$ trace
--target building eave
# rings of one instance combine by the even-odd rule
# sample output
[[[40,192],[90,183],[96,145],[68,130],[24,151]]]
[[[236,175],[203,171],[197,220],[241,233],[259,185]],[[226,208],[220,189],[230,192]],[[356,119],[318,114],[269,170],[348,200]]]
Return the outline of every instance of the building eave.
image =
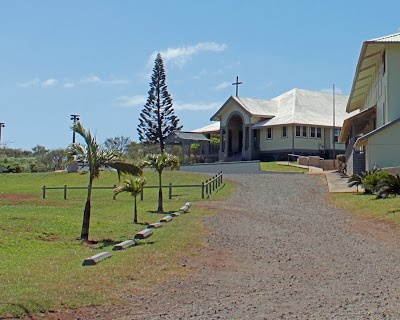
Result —
[[[368,144],[368,139],[374,135],[386,129],[391,126],[400,121],[400,118],[397,119],[388,123],[383,126],[376,129],[372,131],[357,139],[354,145],[354,147],[358,147],[365,146]]]
[[[220,121],[221,117],[221,113],[224,108],[230,103],[228,102],[235,101],[249,116],[253,115],[245,106],[240,100],[239,98],[234,96],[230,96],[227,100],[218,110],[210,119],[212,121]]]

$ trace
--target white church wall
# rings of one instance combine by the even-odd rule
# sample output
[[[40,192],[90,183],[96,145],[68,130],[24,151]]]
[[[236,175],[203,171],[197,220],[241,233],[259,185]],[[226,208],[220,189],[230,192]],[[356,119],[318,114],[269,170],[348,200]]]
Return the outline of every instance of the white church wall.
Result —
[[[375,163],[379,168],[390,167],[400,166],[400,143],[399,138],[400,126],[400,122],[398,122],[378,132],[372,136],[368,140],[368,155],[366,165],[368,170],[372,168]]]
[[[245,124],[251,123],[250,122],[250,118],[248,114],[240,107],[237,104],[229,103],[224,109],[221,113],[221,122],[220,120],[221,127],[223,127],[227,126],[227,122],[229,118],[230,115],[235,112],[240,113],[243,119]]]
[[[387,54],[388,63],[387,66],[387,95],[388,93],[387,100],[388,105],[387,108],[387,122],[390,122],[400,118],[400,92],[399,88],[400,78],[400,49],[399,45],[392,45],[388,47]]]

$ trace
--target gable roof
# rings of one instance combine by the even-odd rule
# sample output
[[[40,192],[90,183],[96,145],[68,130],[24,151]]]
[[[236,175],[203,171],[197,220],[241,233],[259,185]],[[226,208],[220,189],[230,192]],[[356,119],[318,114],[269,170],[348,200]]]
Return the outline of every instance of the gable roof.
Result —
[[[212,116],[210,120],[215,121],[220,120],[221,113],[224,108],[228,105],[233,102],[243,109],[247,114],[255,116],[267,117],[271,117],[276,113],[277,109],[277,103],[271,100],[264,100],[251,98],[247,98],[232,96],[228,98],[228,99],[216,113]]]
[[[400,33],[397,33],[370,40],[364,42],[362,46],[354,77],[351,91],[346,110],[349,112],[362,108],[365,104],[366,99],[366,95],[370,89],[372,81],[371,80],[379,69],[382,59],[382,54],[385,44],[393,44],[400,43]]]

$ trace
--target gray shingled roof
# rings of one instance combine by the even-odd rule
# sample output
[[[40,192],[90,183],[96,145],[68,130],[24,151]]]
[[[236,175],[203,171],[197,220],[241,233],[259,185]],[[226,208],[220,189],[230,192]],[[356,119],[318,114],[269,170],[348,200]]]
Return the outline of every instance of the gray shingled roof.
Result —
[[[322,126],[333,126],[333,94],[328,92],[314,91],[299,89],[293,89],[273,99],[278,105],[278,109],[275,115],[272,119],[268,119],[254,125],[253,128],[258,128],[266,126],[271,126],[291,124],[298,124]],[[339,127],[342,126],[344,119],[349,116],[345,111],[346,104],[349,96],[340,94],[335,94],[335,126]]]
[[[218,121],[219,122],[215,122],[201,128],[196,129],[190,132],[202,133],[206,133],[219,132],[220,128],[220,122]]]
[[[170,135],[166,138],[165,142],[166,144],[173,143],[177,143],[185,141],[192,141],[196,142],[205,141],[210,141],[209,139],[205,137],[202,133],[198,133],[181,131],[174,131],[170,133]]]
[[[239,100],[244,108],[248,110],[252,115],[261,116],[268,116],[276,114],[276,113],[278,109],[278,104],[276,101],[272,100],[264,100],[251,98],[235,97],[233,97]]]

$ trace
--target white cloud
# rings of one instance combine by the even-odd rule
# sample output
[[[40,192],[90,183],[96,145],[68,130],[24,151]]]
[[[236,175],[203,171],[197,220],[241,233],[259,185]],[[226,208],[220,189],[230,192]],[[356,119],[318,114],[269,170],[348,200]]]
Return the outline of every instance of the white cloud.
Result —
[[[41,83],[42,88],[43,87],[47,87],[54,86],[58,83],[58,80],[53,78],[50,78],[46,80]]]
[[[143,107],[145,104],[147,100],[147,97],[142,95],[136,95],[131,97],[127,96],[122,96],[117,98],[118,101],[119,99],[119,104],[120,106],[129,107],[136,107],[138,106]]]
[[[226,82],[223,82],[217,85],[214,89],[216,90],[220,90],[225,89],[232,85],[230,82],[224,81]]]
[[[99,83],[103,81],[97,76],[95,75],[91,75],[89,76],[88,76],[84,78],[83,78],[78,82],[83,83]]]
[[[172,104],[175,110],[181,110],[200,111],[211,110],[215,110],[222,106],[220,102],[204,103],[183,103],[177,102]]]
[[[17,86],[25,88],[27,87],[31,87],[36,86],[40,84],[40,79],[37,77],[31,80],[25,81],[27,82],[17,83]]]
[[[60,80],[53,78],[49,78],[46,80],[42,80],[37,77],[31,80],[24,82],[17,83],[17,86],[24,88],[31,87],[39,86],[44,87],[49,87],[57,85],[59,83],[65,88],[70,88],[74,87],[78,85],[92,84],[113,86],[130,84],[130,80],[111,77],[105,80],[96,75],[92,74],[82,78],[78,80],[70,80],[67,78]]]
[[[128,84],[131,82],[130,81],[125,79],[121,79],[113,78],[109,80],[104,80],[98,76],[96,75],[90,75],[86,77],[81,79],[79,82],[83,84],[94,84],[109,85],[113,86],[114,85],[121,85]]]
[[[75,87],[75,83],[71,82],[68,82],[64,84],[65,89],[66,88],[70,88]]]
[[[185,64],[190,60],[192,56],[200,52],[204,52],[208,51],[215,52],[219,52],[223,51],[228,47],[224,44],[220,44],[213,42],[203,42],[190,46],[174,48],[169,48],[165,50],[160,52],[164,62],[169,62],[173,64],[177,65],[181,67]],[[158,52],[154,52],[150,57],[148,62],[148,66],[153,66],[156,56]]]

